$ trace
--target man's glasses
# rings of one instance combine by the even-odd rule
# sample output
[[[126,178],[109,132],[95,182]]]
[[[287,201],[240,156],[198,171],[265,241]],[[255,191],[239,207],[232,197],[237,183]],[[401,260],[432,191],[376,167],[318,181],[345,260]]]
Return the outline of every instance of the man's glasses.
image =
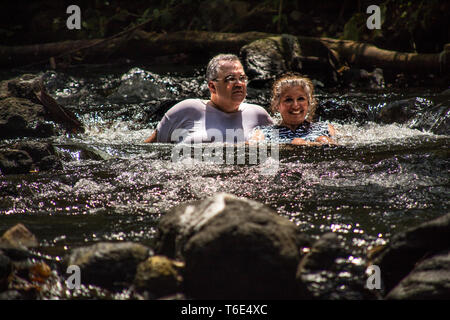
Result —
[[[224,78],[223,81],[228,84],[234,84],[238,82],[238,81],[246,84],[248,82],[248,78],[246,75],[242,75],[238,77],[234,76],[235,75],[231,75]],[[213,81],[218,81],[223,79],[213,79]]]

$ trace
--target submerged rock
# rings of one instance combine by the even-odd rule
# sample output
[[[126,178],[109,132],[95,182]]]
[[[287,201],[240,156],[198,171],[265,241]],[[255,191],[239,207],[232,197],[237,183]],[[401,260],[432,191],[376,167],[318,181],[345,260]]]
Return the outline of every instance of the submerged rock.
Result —
[[[298,289],[295,279],[295,273],[300,258],[299,245],[301,239],[294,224],[285,218],[279,216],[269,208],[254,201],[240,198],[227,194],[218,194],[210,198],[177,207],[163,217],[160,221],[157,250],[162,254],[183,259],[186,263],[184,284],[186,295],[202,299],[275,299],[298,298]]]
[[[129,242],[111,243],[102,242],[91,246],[78,248],[74,249],[70,255],[65,260],[66,266],[75,265],[81,269],[81,282],[85,284],[94,284],[111,290],[120,289],[127,287],[132,283],[135,276],[137,265],[146,259],[150,254],[150,249],[143,245]]]
[[[66,161],[70,161],[74,159],[81,160],[109,160],[114,157],[108,154],[108,153],[98,149],[88,144],[78,143],[73,143],[71,144],[64,144],[58,145],[58,150],[62,158]]]
[[[447,135],[450,131],[450,107],[447,102],[443,102],[436,105],[431,101],[427,99],[418,97],[400,100],[387,103],[380,111],[376,118],[384,123],[406,123],[409,128],[429,131],[434,133]],[[439,99],[445,99],[442,94],[436,98]]]
[[[344,123],[351,119],[355,122],[360,123],[365,123],[369,118],[367,110],[363,107],[347,100],[337,100],[332,98],[320,102],[315,112],[315,118],[324,121],[331,121]]]

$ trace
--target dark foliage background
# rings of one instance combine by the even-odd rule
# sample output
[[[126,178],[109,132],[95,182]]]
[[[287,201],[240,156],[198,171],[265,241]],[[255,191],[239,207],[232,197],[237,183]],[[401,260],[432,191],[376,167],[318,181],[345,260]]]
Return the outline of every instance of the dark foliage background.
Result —
[[[400,51],[426,53],[434,53],[442,51],[443,45],[449,41],[449,23],[450,1],[428,0],[413,1],[401,0],[354,0],[332,1],[325,0],[303,1],[284,0],[244,1],[222,0],[158,0],[154,1],[134,0],[65,0],[61,1],[45,0],[40,1],[16,0],[2,2],[0,6],[0,41],[2,45],[17,45],[52,42],[75,39],[105,38],[146,21],[152,20],[143,27],[144,31],[163,32],[171,32],[183,30],[199,30],[219,32],[237,32],[256,31],[272,33],[286,33],[295,35],[337,38],[362,41],[372,43],[381,48]],[[382,30],[369,30],[366,26],[366,21],[369,16],[366,12],[367,7],[373,4],[379,5],[382,13]],[[82,30],[67,30],[66,21],[69,16],[66,12],[67,6],[77,4],[81,9]]]

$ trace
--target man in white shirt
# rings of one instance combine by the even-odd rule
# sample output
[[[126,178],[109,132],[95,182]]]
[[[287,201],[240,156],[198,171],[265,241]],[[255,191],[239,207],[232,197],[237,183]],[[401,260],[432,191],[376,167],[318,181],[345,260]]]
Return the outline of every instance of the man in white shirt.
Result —
[[[188,99],[176,104],[166,112],[153,133],[145,142],[149,143],[156,142],[243,142],[248,140],[253,129],[257,126],[272,125],[273,121],[265,109],[260,106],[243,102],[247,93],[247,77],[238,56],[231,54],[221,54],[214,57],[207,65],[206,78],[210,92],[210,100]]]

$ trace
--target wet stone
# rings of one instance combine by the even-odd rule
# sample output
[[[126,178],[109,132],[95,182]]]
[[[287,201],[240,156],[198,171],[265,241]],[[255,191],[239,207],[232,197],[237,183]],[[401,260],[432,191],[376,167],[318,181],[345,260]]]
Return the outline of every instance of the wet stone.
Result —
[[[53,126],[47,123],[45,117],[45,110],[43,106],[35,103],[27,99],[14,97],[9,97],[0,101],[0,139],[29,136],[43,137],[47,137],[53,134]]]
[[[25,141],[14,144],[12,147],[16,149],[22,150],[28,153],[32,157],[34,167],[41,171],[56,169],[62,169],[62,164],[56,151],[54,147],[51,143],[31,141]]]
[[[8,285],[8,278],[12,271],[12,266],[11,259],[7,256],[3,254],[1,250],[0,251],[0,292],[6,289]]]
[[[150,254],[150,249],[144,245],[128,242],[112,243],[102,242],[91,246],[78,248],[74,249],[70,255],[64,259],[67,266],[74,265],[79,266],[81,273],[81,282],[85,284],[93,284],[110,290],[122,289],[129,286],[133,282],[138,264],[146,259]]]
[[[0,247],[8,248],[12,248],[23,249],[38,246],[38,242],[36,238],[23,224],[19,223],[6,231],[0,239]]]
[[[299,265],[299,271],[304,270],[311,270],[315,269],[326,270],[334,265],[336,259],[341,258],[345,258],[349,253],[346,251],[342,242],[335,233],[326,233],[319,238],[313,245],[309,253],[304,257]]]
[[[424,260],[417,265],[386,297],[386,299],[393,300],[450,300],[450,250],[447,250]]]
[[[23,151],[24,150],[10,149],[5,148],[0,150],[0,173],[5,175],[8,174],[16,174],[29,173],[32,167],[33,163],[32,159],[27,152]]]
[[[296,37],[288,35],[284,35],[279,37],[274,37],[257,40],[249,44],[242,47],[240,53],[244,66],[253,85],[256,83],[264,83],[273,79],[278,75],[282,74],[288,71],[300,71],[302,66],[300,58],[301,56],[301,48]]]
[[[42,77],[31,74],[25,74],[17,78],[13,79],[7,81],[8,90],[11,95],[16,97],[25,98],[37,103],[38,103],[35,93],[41,90],[40,83]]]
[[[139,291],[144,291],[148,292],[148,295],[154,298],[157,298],[177,293],[181,288],[182,281],[183,279],[180,271],[184,268],[184,263],[173,260],[163,256],[153,256],[138,265],[134,282],[135,288]]]
[[[388,245],[378,252],[372,258],[372,263],[378,265],[382,271],[381,275],[386,288],[386,293],[392,289],[406,276],[414,269],[415,265],[425,257],[434,255],[450,248],[450,214],[447,214],[431,221],[425,223],[393,236]]]
[[[188,296],[203,299],[224,299],[228,298],[241,299],[278,299],[299,297],[295,280],[295,272],[299,259],[298,235],[296,225],[280,216],[264,205],[251,200],[240,198],[227,194],[218,194],[204,200],[177,207],[162,218],[159,226],[160,230],[158,252],[172,257],[176,256],[185,261],[184,286]]]

